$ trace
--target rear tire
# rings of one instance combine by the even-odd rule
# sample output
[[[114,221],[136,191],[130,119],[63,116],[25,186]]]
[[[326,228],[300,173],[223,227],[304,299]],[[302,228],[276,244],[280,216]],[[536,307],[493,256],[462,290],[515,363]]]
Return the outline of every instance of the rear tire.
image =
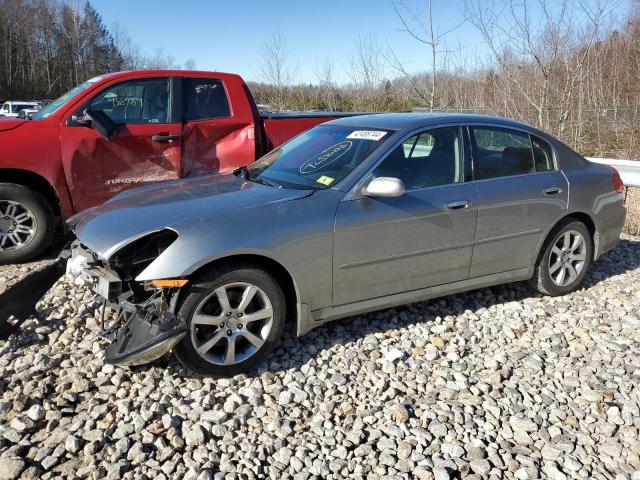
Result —
[[[572,219],[566,219],[558,224],[550,233],[544,243],[536,264],[533,276],[529,282],[531,287],[546,295],[557,296],[566,294],[578,288],[585,276],[592,262],[593,254],[593,241],[590,232],[582,222]]]
[[[178,318],[186,324],[187,332],[174,351],[176,358],[189,370],[211,377],[227,377],[245,372],[261,364],[279,342],[286,321],[286,304],[283,292],[276,280],[266,271],[250,264],[234,264],[213,268],[192,279],[182,292],[177,312]]]
[[[50,206],[41,194],[22,185],[9,183],[0,183],[0,264],[6,264],[26,261],[43,253],[50,244],[54,235],[54,217]]]

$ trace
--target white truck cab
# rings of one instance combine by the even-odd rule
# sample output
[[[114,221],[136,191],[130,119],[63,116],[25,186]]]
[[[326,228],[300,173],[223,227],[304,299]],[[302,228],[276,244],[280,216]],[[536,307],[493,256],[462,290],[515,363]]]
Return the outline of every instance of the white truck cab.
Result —
[[[7,101],[0,108],[0,117],[19,117],[20,111],[25,110],[29,113],[32,113],[40,109],[42,107],[37,102],[29,101]]]

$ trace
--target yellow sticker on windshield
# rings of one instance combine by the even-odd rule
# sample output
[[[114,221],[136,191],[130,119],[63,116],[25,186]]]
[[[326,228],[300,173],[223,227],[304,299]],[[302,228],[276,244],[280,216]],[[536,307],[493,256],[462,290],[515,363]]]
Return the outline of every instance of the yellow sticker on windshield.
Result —
[[[332,184],[334,180],[334,178],[327,176],[323,176],[325,175],[321,176],[315,181],[318,183],[328,186]]]

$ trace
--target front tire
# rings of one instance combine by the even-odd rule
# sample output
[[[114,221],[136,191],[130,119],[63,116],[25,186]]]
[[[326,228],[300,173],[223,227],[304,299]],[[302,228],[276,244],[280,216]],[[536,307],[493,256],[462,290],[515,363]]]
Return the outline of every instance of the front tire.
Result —
[[[248,371],[261,363],[276,346],[282,334],[286,317],[286,304],[283,292],[276,280],[266,271],[250,264],[236,264],[213,268],[194,278],[181,294],[182,299],[178,308],[178,316],[186,325],[187,333],[176,347],[174,352],[178,360],[189,370],[212,377],[227,377]]]
[[[47,202],[41,194],[22,185],[9,183],[0,183],[0,264],[5,264],[25,261],[42,254],[51,243],[54,233],[54,220],[51,208]]]
[[[534,274],[529,284],[541,293],[553,296],[558,296],[566,294],[576,289],[582,282],[592,262],[593,254],[593,242],[590,232],[582,222],[571,219],[567,219],[559,224],[552,230],[544,244],[535,267]]]

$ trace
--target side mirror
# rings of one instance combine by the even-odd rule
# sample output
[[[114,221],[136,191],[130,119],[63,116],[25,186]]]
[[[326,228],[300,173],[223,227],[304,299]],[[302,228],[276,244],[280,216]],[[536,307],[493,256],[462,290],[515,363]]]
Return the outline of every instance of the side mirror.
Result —
[[[71,117],[72,121],[78,125],[84,126],[91,127],[92,123],[90,118],[84,114],[80,114],[82,115],[74,115]]]
[[[405,193],[405,188],[403,183],[400,179],[391,177],[378,177],[380,178],[375,178],[364,188],[363,193],[365,196],[386,198],[399,197]]]
[[[88,118],[92,127],[102,136],[109,141],[117,134],[118,127],[104,111],[100,110],[85,110],[82,116]]]

